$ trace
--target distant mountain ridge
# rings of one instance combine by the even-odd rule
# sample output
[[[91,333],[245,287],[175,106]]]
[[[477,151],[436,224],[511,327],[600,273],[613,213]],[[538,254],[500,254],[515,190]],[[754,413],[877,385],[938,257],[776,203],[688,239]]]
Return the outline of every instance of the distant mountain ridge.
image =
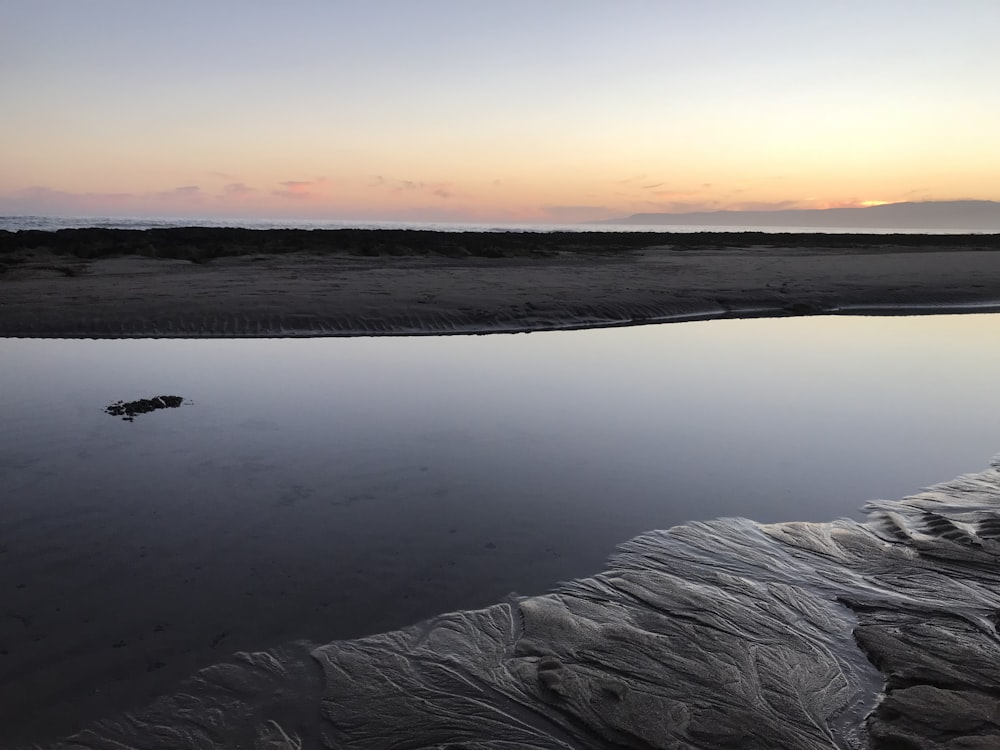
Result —
[[[961,200],[954,201],[904,202],[856,208],[761,210],[729,210],[682,213],[638,213],[628,217],[597,222],[601,224],[738,226],[755,227],[851,228],[866,229],[925,229],[983,231],[1000,231],[1000,202],[985,200]]]

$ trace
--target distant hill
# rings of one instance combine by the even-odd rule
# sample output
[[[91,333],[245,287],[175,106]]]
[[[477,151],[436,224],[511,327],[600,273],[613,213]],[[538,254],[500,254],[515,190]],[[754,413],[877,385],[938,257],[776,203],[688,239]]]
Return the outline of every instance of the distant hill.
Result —
[[[971,200],[956,201],[907,202],[860,208],[799,209],[763,211],[717,211],[682,213],[641,213],[622,218],[597,222],[603,224],[664,225],[697,225],[727,227],[787,227],[849,229],[955,230],[1000,232],[1000,202]]]

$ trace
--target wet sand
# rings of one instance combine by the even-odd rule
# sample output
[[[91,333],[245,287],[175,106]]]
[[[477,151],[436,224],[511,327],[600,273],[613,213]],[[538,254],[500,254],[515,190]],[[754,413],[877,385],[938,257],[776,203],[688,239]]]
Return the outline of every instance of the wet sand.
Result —
[[[481,610],[450,613],[400,631],[318,646],[300,642],[265,652],[247,653],[208,669],[145,709],[98,723],[52,749],[151,748],[456,747],[771,749],[779,750],[995,748],[1000,738],[995,696],[998,673],[996,560],[1000,549],[1000,473],[996,464],[981,473],[960,477],[902,501],[873,503],[867,522],[757,524],[739,518],[697,523],[644,534],[621,546],[602,574],[561,585],[553,594],[509,601]]]
[[[143,232],[143,242],[108,233],[82,235],[68,245],[0,243],[0,336],[81,337],[178,336],[188,337],[425,334],[539,330],[624,325],[697,318],[861,312],[892,313],[994,308],[1000,300],[1000,259],[995,238],[878,239],[878,246],[841,238],[737,237],[675,238],[659,234],[646,243],[574,246],[572,239],[524,238],[515,250],[485,246],[435,252],[411,245],[384,243],[367,254],[354,247],[278,249],[234,243],[219,233],[220,248],[208,254],[178,229],[165,247]],[[254,719],[231,732],[258,732],[252,740],[289,748],[310,731],[282,718],[316,705],[325,688],[327,719],[351,702],[336,685],[356,686],[351,669],[398,678],[375,661],[401,653],[407,663],[431,631],[417,630],[370,641],[373,645],[333,647],[253,658],[259,686],[234,667],[214,668],[191,693],[171,697],[136,720],[107,725],[69,747],[100,747],[127,740],[138,745],[186,712],[192,722],[211,714],[198,706],[216,690],[240,692],[242,700],[263,702],[276,674],[296,703],[251,706]],[[934,696],[948,717],[959,699],[973,702],[973,725],[990,683],[972,670],[968,653],[949,661],[947,678],[910,674],[933,655],[913,657],[913,644],[879,643],[899,625],[879,618],[923,616],[917,591],[903,608],[896,600],[848,602],[854,616],[845,616],[831,604],[835,595],[824,589],[818,616],[819,630],[836,635],[837,649],[848,649],[852,636],[896,683],[885,707],[886,721],[926,714],[929,699],[920,690],[964,691],[961,696]],[[555,720],[537,731],[557,741],[613,741],[619,729],[599,739],[576,737],[561,721],[563,694],[546,683],[576,685],[558,638],[533,652],[523,637],[525,607],[506,603],[494,611],[440,620],[447,637],[467,619],[500,633],[503,648],[518,643],[516,675],[526,686],[532,715],[547,706]],[[799,725],[806,727],[821,713],[821,724],[849,715],[853,727],[860,726],[857,702],[870,688],[857,652],[836,651],[827,671],[846,670],[843,653],[859,676],[839,685],[833,679],[817,687],[817,706],[809,708]],[[133,641],[99,645],[129,655],[130,666],[147,670],[151,694],[157,681],[173,682],[152,642],[167,639],[167,650],[180,647],[172,620],[150,621]],[[851,534],[883,551],[911,545],[910,537],[887,526],[874,524]],[[62,683],[67,701],[76,689],[71,675],[53,674],[41,660],[4,679],[13,688],[22,679]],[[210,646],[222,654],[268,642],[266,632],[249,632],[239,641],[220,627],[211,633]],[[45,617],[31,623],[33,638],[57,631],[66,618],[59,602],[35,602]],[[631,702],[615,676],[596,695],[613,707],[621,702],[641,716],[649,707]],[[80,715],[97,715],[123,697],[94,695],[81,702]],[[19,623],[33,590],[27,585],[16,588],[8,616]],[[179,723],[176,735],[155,746],[197,745],[199,733]],[[782,658],[766,669],[784,674],[789,665],[807,674],[815,662]],[[966,618],[980,626],[996,602],[986,595]],[[994,519],[985,517],[976,553],[994,544]],[[910,577],[874,554],[865,554],[880,572],[885,564],[900,581]],[[373,728],[358,724],[348,741],[370,743]],[[884,728],[883,746],[890,747],[907,729]],[[377,715],[379,722],[401,721],[410,707]],[[480,677],[491,700],[506,705],[488,676]],[[954,542],[949,526],[933,534],[934,545]],[[0,551],[11,556],[30,553],[13,543]],[[363,699],[384,706],[393,696],[370,695]],[[758,570],[745,576],[750,590],[762,579]],[[707,676],[697,682],[710,693],[718,681]],[[228,717],[243,722],[247,709],[241,705]],[[472,672],[481,668],[475,657],[461,657]],[[63,656],[85,663],[92,655],[82,652]],[[962,643],[963,650],[979,654],[983,645]],[[580,613],[575,611],[565,618],[571,631]],[[350,660],[354,648],[364,655],[356,667]],[[283,583],[275,575],[273,596],[280,596]],[[583,606],[593,595],[581,582]],[[799,736],[788,747],[812,746]],[[923,545],[926,530],[909,535]],[[749,619],[744,625],[757,633],[758,624]],[[929,563],[930,581],[940,570]],[[691,717],[674,717],[687,728]],[[725,540],[723,524],[713,536]],[[781,615],[788,627],[801,623]],[[325,687],[317,663],[327,672]],[[64,562],[55,554],[54,570]]]
[[[123,230],[0,233],[0,336],[73,337],[162,336],[275,336],[425,334],[543,330],[627,325],[695,318],[839,313],[935,312],[995,306],[1000,300],[1000,235],[966,236],[730,235],[462,234],[375,231],[351,233],[173,229],[130,233]]]

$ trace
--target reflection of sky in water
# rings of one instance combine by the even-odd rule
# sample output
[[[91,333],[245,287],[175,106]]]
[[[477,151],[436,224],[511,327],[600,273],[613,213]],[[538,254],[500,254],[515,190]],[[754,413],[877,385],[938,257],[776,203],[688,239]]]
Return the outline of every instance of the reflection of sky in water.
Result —
[[[399,627],[442,612],[491,604],[510,592],[539,593],[561,580],[598,571],[615,544],[645,530],[729,514],[764,520],[827,520],[855,512],[867,498],[900,496],[962,472],[980,470],[999,449],[1000,315],[948,317],[822,318],[704,322],[595,331],[466,337],[250,340],[0,340],[0,589],[21,619],[0,619],[5,668],[32,678],[0,689],[0,722],[21,722],[25,708],[64,700],[61,726],[149,700],[195,670],[237,650],[260,649],[303,636],[321,642]],[[162,394],[183,395],[190,403],[124,422],[103,412],[110,403]],[[76,688],[63,689],[70,672]]]
[[[46,461],[58,461],[60,441],[86,436],[95,462],[103,461],[104,441],[154,446],[193,461],[256,461],[309,482],[331,478],[344,466],[362,463],[371,475],[417,464],[444,464],[485,484],[524,493],[537,489],[567,495],[579,510],[628,516],[632,495],[659,509],[632,530],[734,513],[762,520],[826,519],[853,512],[865,499],[911,491],[961,470],[977,470],[1000,445],[1000,430],[994,418],[1000,357],[994,345],[1000,324],[994,315],[903,318],[847,318],[721,321],[597,331],[506,336],[387,339],[84,341],[3,340],[4,416],[8,440],[19,446],[18,432],[30,431],[46,442]],[[195,403],[180,413],[145,415],[134,425],[109,424],[99,409],[116,400],[156,395],[176,392]]]
[[[101,519],[91,544],[127,544],[158,551],[159,559],[203,558],[209,568],[225,555],[230,579],[259,560],[297,575],[313,566],[366,571],[366,601],[384,597],[380,616],[358,614],[357,630],[394,625],[402,596],[420,598],[431,611],[486,603],[508,590],[534,594],[557,580],[595,571],[616,543],[647,529],[718,516],[743,515],[762,521],[830,519],[855,512],[867,498],[899,496],[958,473],[980,469],[1000,447],[998,315],[717,321],[596,331],[467,337],[247,340],[0,340],[0,379],[3,383],[0,496],[20,499],[5,509],[8,522],[50,533]],[[191,404],[122,422],[101,412],[109,403],[162,394],[183,395]]]

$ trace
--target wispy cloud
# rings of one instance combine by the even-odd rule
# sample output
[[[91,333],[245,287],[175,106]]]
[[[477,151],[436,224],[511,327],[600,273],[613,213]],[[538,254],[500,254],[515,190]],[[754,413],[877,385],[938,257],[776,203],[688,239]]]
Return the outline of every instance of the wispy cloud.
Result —
[[[119,203],[126,202],[134,198],[136,194],[125,192],[85,192],[77,193],[55,189],[45,186],[33,186],[14,192],[8,200],[30,202],[38,202],[42,204],[56,204],[72,202],[91,201],[99,201],[113,203]]]
[[[242,182],[235,182],[224,185],[223,192],[224,197],[232,197],[237,198],[249,195],[258,192],[255,188],[251,188]]]
[[[652,190],[651,193],[658,198],[680,198],[687,197],[699,194],[702,191],[695,189],[683,189],[667,188],[669,189],[656,190]]]
[[[742,211],[773,211],[795,209],[822,208],[836,207],[828,204],[821,205],[811,201],[788,200],[766,201],[727,201],[705,200],[676,200],[672,201],[650,200],[642,202],[643,210],[647,212],[651,209],[657,212],[668,213],[687,213],[710,212],[727,210]],[[852,201],[842,204],[844,207],[861,205],[860,201]]]
[[[723,207],[714,201],[691,201],[677,200],[673,201],[655,200],[646,200],[635,204],[645,212],[652,211],[666,213],[685,213],[720,210]]]
[[[404,179],[387,178],[378,174],[368,187],[388,189],[393,194],[417,193],[429,195],[443,199],[449,199],[455,197],[454,184],[446,181],[428,181]]]
[[[727,209],[733,210],[750,211],[768,211],[809,208],[813,206],[804,205],[802,201],[784,200],[779,201],[747,201],[734,203],[727,206]]]
[[[200,198],[203,194],[199,185],[187,185],[174,188],[170,190],[147,194],[151,196],[165,199],[186,198]]]
[[[103,214],[126,210],[138,210],[145,206],[151,209],[192,206],[200,204],[206,196],[198,185],[186,185],[167,190],[147,192],[79,192],[61,190],[45,186],[34,186],[20,190],[3,198],[0,204],[22,212],[37,213],[94,213]]]
[[[631,202],[636,205],[667,205],[672,203],[683,204],[700,204],[706,202],[697,200],[699,196],[704,196],[708,186],[707,182],[697,186],[686,186],[673,184],[668,180],[657,180],[644,175],[637,175],[629,178],[611,183],[611,194]]]
[[[199,185],[185,185],[163,190],[136,192],[80,192],[68,191],[40,185],[26,188],[4,196],[0,194],[0,213],[86,215],[193,215],[211,211],[218,211],[223,204],[242,205],[242,199],[261,192],[242,183],[231,183],[216,191],[208,192]]]
[[[305,200],[313,198],[323,191],[324,186],[329,182],[325,177],[318,177],[310,180],[288,180],[279,183],[280,188],[270,191],[272,195],[295,200]]]

